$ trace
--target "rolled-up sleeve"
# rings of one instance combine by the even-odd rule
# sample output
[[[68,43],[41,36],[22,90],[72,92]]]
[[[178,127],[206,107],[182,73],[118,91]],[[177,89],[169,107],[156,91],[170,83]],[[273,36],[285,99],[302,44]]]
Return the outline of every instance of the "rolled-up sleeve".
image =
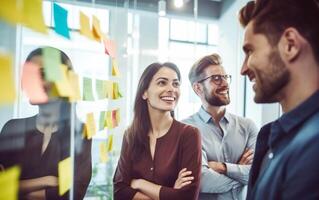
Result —
[[[182,149],[181,168],[180,170],[186,167],[188,171],[192,171],[192,176],[194,176],[192,183],[180,189],[176,189],[168,187],[162,186],[160,192],[160,199],[169,200],[183,199],[184,200],[194,200],[198,198],[200,182],[201,166],[201,140],[200,135],[197,129],[189,126],[185,131],[185,133],[181,142]]]
[[[123,138],[121,153],[116,170],[113,180],[114,188],[114,200],[128,200],[133,199],[133,198],[137,191],[130,187],[130,183],[132,179],[131,176],[131,171],[132,167],[130,156],[128,148],[127,135],[125,134]]]
[[[226,175],[231,178],[242,183],[242,184],[246,185],[248,184],[249,174],[251,166],[252,165],[242,165],[231,163],[225,163],[227,168],[227,173]],[[248,135],[248,138],[247,143],[245,147],[245,149],[250,149],[255,150],[256,141],[258,132],[258,130],[255,124],[251,120],[247,119],[246,120],[246,131]]]
[[[232,179],[209,168],[208,165],[206,152],[203,149],[202,154],[202,166],[201,183],[200,188],[201,188],[200,192],[205,193],[224,193],[229,191],[234,188],[241,186],[242,186],[242,184]]]

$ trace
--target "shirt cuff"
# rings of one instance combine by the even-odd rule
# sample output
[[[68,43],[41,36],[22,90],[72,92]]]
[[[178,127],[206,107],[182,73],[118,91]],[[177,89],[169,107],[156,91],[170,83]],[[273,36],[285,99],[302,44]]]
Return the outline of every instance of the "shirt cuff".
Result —
[[[236,176],[236,175],[238,172],[238,168],[237,164],[229,163],[223,163],[225,164],[227,169],[226,174],[227,175],[230,177],[232,177]]]

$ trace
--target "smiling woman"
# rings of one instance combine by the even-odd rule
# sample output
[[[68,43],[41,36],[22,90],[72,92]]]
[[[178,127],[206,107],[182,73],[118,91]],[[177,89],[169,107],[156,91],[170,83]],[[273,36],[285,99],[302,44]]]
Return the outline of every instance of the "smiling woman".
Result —
[[[172,112],[176,106],[180,95],[180,73],[176,65],[172,63],[153,63],[146,68],[140,79],[135,100],[134,109],[134,118],[132,123],[125,133],[122,145],[121,155],[119,161],[114,177],[114,199],[197,199],[199,190],[201,159],[201,149],[200,136],[197,129],[177,121],[173,117]]]

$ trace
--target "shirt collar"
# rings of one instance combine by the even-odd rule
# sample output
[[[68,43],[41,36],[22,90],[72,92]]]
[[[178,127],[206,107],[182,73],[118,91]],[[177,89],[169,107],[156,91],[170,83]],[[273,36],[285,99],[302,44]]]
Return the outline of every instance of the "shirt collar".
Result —
[[[289,135],[287,134],[295,133],[293,130],[301,124],[314,113],[318,111],[319,109],[319,91],[317,91],[310,97],[294,109],[289,112],[284,114],[278,119],[271,123],[270,134],[269,138],[268,143],[269,146],[273,146],[277,141],[282,140],[280,139]]]
[[[203,107],[202,105],[198,112],[199,116],[205,123],[209,123],[212,119],[212,117]],[[225,119],[225,120],[228,124],[230,117],[230,115],[226,110],[225,114],[221,120],[221,121]]]
[[[284,132],[288,133],[308,118],[314,113],[318,111],[319,109],[319,90],[318,90],[306,100],[294,109],[289,112],[282,115],[278,120],[278,121]]]

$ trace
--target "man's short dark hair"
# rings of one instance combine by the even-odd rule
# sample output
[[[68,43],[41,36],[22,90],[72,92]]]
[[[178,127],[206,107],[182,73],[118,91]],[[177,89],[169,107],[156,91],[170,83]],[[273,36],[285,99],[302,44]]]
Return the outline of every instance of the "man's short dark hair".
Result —
[[[192,84],[197,81],[203,78],[202,75],[202,73],[206,67],[207,68],[210,65],[221,65],[222,63],[221,57],[217,54],[216,53],[209,55],[205,56],[197,61],[198,62],[195,62],[190,71],[188,76],[191,83]]]
[[[270,44],[273,46],[277,45],[280,38],[285,29],[292,27],[298,30],[298,31],[308,42],[311,46],[313,50],[315,58],[319,64],[319,21],[318,23],[319,15],[319,0],[255,0],[247,3],[240,11],[239,16],[239,20],[244,28],[252,20],[254,24],[254,32],[264,34],[267,38]]]

